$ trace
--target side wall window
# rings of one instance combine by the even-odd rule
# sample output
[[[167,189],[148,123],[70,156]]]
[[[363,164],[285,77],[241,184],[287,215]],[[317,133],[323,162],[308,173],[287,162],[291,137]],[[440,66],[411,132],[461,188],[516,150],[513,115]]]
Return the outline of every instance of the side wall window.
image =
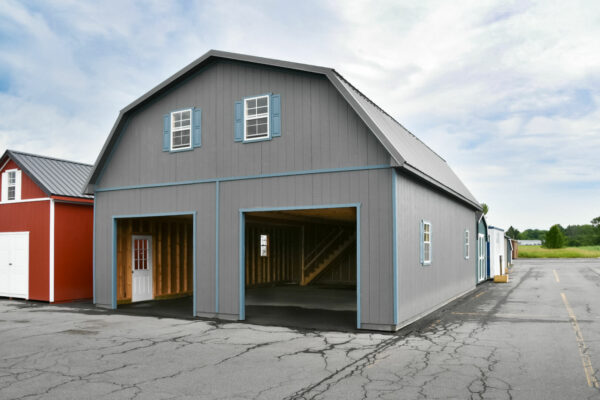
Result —
[[[465,259],[469,259],[470,245],[469,230],[465,230],[464,237],[464,255]]]
[[[432,229],[430,221],[421,220],[420,239],[420,260],[422,265],[430,265],[432,261]]]

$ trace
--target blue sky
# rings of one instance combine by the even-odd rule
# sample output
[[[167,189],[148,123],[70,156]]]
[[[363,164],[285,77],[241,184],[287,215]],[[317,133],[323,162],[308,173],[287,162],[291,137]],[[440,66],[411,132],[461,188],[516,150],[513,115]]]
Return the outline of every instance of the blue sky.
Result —
[[[442,156],[478,198],[490,206],[489,220],[492,225],[546,228],[555,223],[583,224],[600,214],[600,2],[470,1],[365,1],[239,2],[221,1],[183,2],[149,1],[0,1],[0,150],[10,148],[94,163],[120,109],[210,49],[217,49],[333,67]]]

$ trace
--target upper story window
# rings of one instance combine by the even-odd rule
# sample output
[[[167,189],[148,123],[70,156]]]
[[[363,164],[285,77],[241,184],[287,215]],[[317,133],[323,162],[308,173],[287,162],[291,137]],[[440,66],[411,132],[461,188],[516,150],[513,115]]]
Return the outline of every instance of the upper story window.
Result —
[[[8,171],[8,177],[7,196],[7,200],[12,201],[10,200],[15,200],[16,196],[16,171]]]
[[[265,138],[269,138],[269,96],[267,95],[244,99],[244,140],[251,140]]]
[[[464,237],[464,255],[465,259],[469,259],[470,241],[469,234],[469,230],[465,230]]]
[[[432,258],[432,252],[431,223],[423,220],[421,223],[421,263],[424,265],[430,265]]]
[[[16,169],[6,170],[2,175],[2,187],[1,200],[2,202],[11,201],[16,201],[21,200],[21,171]]]
[[[192,112],[191,108],[186,110],[171,112],[171,150],[186,149],[191,148],[191,126]]]

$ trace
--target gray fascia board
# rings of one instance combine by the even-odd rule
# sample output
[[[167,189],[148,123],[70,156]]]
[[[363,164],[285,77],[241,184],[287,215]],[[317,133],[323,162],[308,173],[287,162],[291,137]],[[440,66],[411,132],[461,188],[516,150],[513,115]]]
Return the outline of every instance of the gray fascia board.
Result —
[[[433,185],[438,188],[446,192],[452,196],[469,205],[473,207],[478,211],[481,211],[482,209],[481,205],[469,199],[426,174],[415,168],[408,163],[404,163],[401,168],[422,179]]]
[[[365,110],[354,97],[352,93],[348,92],[344,86],[340,82],[338,77],[333,69],[329,69],[326,74],[327,77],[342,96],[351,106],[380,142],[392,157],[395,162],[400,166],[404,165],[405,161],[396,148],[389,141],[385,135]]]

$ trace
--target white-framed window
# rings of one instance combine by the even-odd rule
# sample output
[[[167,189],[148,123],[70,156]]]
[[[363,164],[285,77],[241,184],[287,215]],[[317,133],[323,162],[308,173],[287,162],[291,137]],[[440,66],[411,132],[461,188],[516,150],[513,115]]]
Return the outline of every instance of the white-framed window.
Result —
[[[421,223],[421,261],[422,265],[430,265],[432,258],[432,251],[431,222],[423,220]]]
[[[10,201],[14,201],[16,198],[16,170],[11,170],[13,171],[7,171],[7,200]]]
[[[266,234],[261,234],[260,237],[260,256],[263,257],[268,257],[268,235]]]
[[[469,259],[470,245],[470,243],[469,230],[465,230],[464,235],[464,255],[465,259]]]
[[[192,146],[191,141],[191,131],[192,109],[186,109],[184,110],[171,112],[171,150],[189,149]]]
[[[269,123],[270,125],[269,116],[269,101],[270,95],[264,95],[245,99],[244,100],[244,141],[269,138]]]
[[[4,170],[6,171],[1,175],[1,192],[0,201],[4,202],[21,201],[21,171],[17,169]]]

